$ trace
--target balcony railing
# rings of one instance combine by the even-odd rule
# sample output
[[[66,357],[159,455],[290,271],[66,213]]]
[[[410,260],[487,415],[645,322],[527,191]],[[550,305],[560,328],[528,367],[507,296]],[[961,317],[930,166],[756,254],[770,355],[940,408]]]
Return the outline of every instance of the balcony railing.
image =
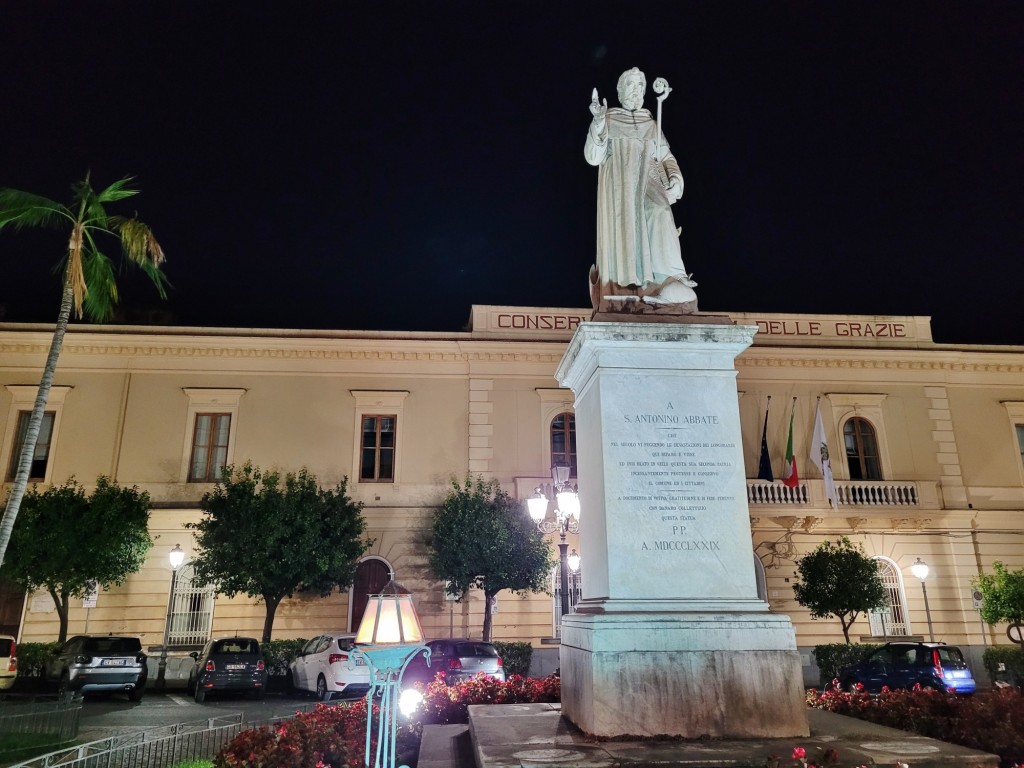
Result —
[[[907,507],[938,506],[937,490],[934,483],[921,483],[914,481],[852,481],[840,480],[835,483],[840,507]],[[769,483],[755,479],[747,479],[747,500],[750,505],[772,506],[829,507],[825,494],[823,483],[820,479],[804,480],[791,489],[780,482]]]

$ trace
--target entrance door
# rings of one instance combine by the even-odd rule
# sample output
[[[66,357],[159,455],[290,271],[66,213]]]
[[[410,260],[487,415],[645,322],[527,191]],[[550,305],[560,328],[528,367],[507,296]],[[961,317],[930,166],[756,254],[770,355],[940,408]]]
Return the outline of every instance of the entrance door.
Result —
[[[12,582],[5,579],[0,579],[0,634],[6,634],[17,637],[24,606],[25,590]]]
[[[362,562],[358,565],[351,593],[351,615],[350,632],[357,632],[367,605],[369,595],[378,594],[389,581],[390,569],[385,562],[377,559],[369,559]]]

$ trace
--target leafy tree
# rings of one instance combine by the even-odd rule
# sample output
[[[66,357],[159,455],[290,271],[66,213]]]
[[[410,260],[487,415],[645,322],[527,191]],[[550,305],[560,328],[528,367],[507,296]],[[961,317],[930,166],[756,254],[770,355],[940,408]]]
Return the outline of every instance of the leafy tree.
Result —
[[[972,580],[972,585],[982,593],[981,618],[990,625],[1004,621],[1010,624],[1024,625],[1024,569],[1009,572],[1001,561],[993,562],[993,573],[981,575]]]
[[[225,467],[221,480],[202,500],[203,519],[186,527],[196,530],[197,553],[192,563],[197,583],[210,584],[229,597],[241,593],[262,599],[266,607],[262,642],[270,642],[275,614],[282,599],[292,597],[295,592],[314,592],[326,597],[335,587],[345,589],[352,584],[360,557],[374,542],[362,538],[366,528],[361,506],[346,495],[347,477],[334,489],[320,489],[316,476],[304,469],[281,477],[276,471],[263,471],[247,461],[241,468]]]
[[[110,319],[119,298],[112,261],[99,249],[99,235],[119,236],[123,255],[128,263],[137,266],[154,282],[161,297],[165,297],[166,280],[160,268],[165,256],[148,226],[134,218],[125,218],[109,214],[105,205],[138,194],[138,190],[130,187],[131,179],[125,177],[97,193],[92,188],[87,174],[85,180],[74,185],[71,208],[35,194],[0,187],[0,231],[7,225],[15,229],[46,227],[55,228],[70,228],[66,255],[61,262],[63,269],[63,291],[57,321],[34,405],[28,421],[14,480],[0,525],[0,566],[3,562],[14,525],[27,488],[34,451],[72,308],[77,317],[101,322]]]
[[[467,477],[463,485],[453,478],[451,490],[441,506],[435,510],[432,527],[427,540],[430,550],[429,565],[436,578],[449,582],[449,591],[464,595],[472,586],[483,591],[485,599],[483,640],[490,641],[492,629],[491,601],[499,591],[506,589],[521,593],[544,591],[554,562],[547,542],[525,512],[523,505],[504,492],[497,481]]]
[[[827,540],[813,551],[797,561],[799,583],[793,586],[797,602],[809,609],[812,619],[836,617],[841,622],[846,643],[850,643],[849,630],[859,614],[888,605],[888,594],[879,575],[876,561],[868,557],[860,546],[854,546],[845,536],[834,544]]]
[[[148,529],[150,500],[148,494],[135,488],[123,488],[101,475],[94,490],[89,496],[73,478],[63,485],[51,487],[40,493],[34,486],[24,497],[18,522],[13,531],[10,550],[2,570],[5,575],[28,590],[45,589],[53,598],[60,621],[58,642],[64,642],[67,636],[69,603],[73,599],[84,597],[95,580],[102,589],[121,584],[128,575],[140,569],[152,544]]]

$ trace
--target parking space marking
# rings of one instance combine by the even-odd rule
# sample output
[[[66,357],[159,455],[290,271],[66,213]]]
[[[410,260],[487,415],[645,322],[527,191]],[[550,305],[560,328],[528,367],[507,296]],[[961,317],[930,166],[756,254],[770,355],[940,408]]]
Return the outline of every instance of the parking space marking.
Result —
[[[179,695],[168,694],[167,698],[179,706],[190,706],[192,702],[192,699],[187,699]]]

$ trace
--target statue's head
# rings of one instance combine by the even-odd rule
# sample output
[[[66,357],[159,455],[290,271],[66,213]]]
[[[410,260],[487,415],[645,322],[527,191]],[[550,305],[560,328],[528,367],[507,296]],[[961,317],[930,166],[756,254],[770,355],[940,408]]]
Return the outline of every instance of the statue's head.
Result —
[[[618,99],[623,108],[633,111],[642,108],[644,95],[646,88],[646,79],[643,72],[635,67],[622,73],[617,84]]]

